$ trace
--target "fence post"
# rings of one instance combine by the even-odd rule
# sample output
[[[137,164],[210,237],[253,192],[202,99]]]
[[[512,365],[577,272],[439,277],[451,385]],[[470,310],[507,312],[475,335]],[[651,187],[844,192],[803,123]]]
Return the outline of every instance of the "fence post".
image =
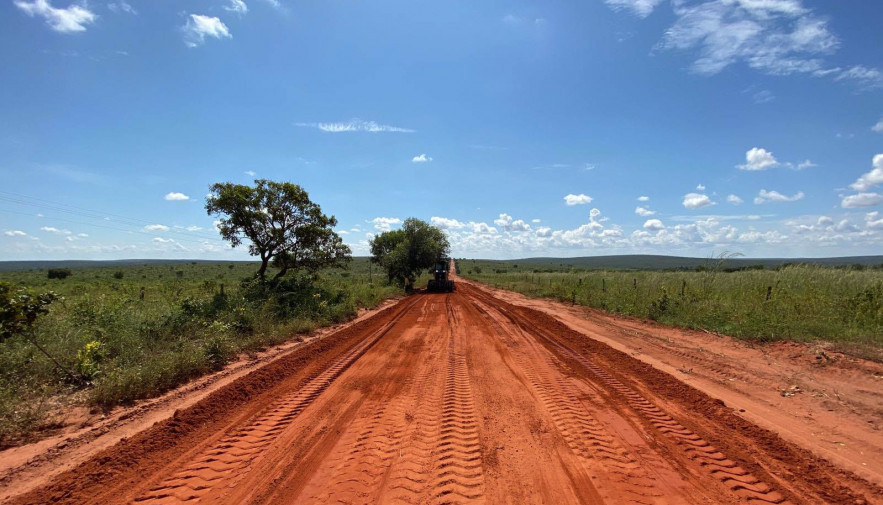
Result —
[[[603,279],[602,277],[602,291],[605,292],[606,292],[606,279]]]
[[[683,280],[682,283],[681,289],[680,296],[683,297],[685,293],[685,289],[687,284],[686,280]]]
[[[771,298],[772,286],[767,286],[767,289],[765,301],[769,301]]]
[[[637,280],[635,277],[633,280],[633,289],[636,289],[637,287]]]

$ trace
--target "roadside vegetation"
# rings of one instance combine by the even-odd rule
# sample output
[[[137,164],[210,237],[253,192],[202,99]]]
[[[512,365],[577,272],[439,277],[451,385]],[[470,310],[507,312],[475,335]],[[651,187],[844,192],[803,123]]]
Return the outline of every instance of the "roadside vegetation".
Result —
[[[321,270],[314,275],[289,276],[273,289],[254,280],[257,263],[205,263],[115,268],[74,269],[67,279],[48,279],[46,269],[0,273],[0,282],[8,282],[17,293],[21,288],[32,293],[54,292],[59,298],[50,304],[30,333],[20,333],[0,342],[0,448],[18,442],[28,433],[53,426],[59,406],[75,404],[104,408],[152,397],[191,379],[217,369],[242,352],[250,352],[291,339],[315,329],[351,319],[360,308],[374,306],[402,291],[387,284],[384,276],[364,258],[355,258],[346,270],[336,269]],[[36,341],[65,368],[75,372],[85,380],[74,379],[45,356],[29,339]]]
[[[0,273],[0,448],[25,441],[56,425],[67,406],[82,405],[103,409],[158,395],[187,381],[220,368],[241,353],[252,352],[324,326],[352,319],[360,308],[371,307],[399,293],[367,258],[353,260],[347,247],[333,230],[337,223],[333,216],[326,216],[299,185],[258,179],[253,186],[224,183],[213,185],[205,207],[209,215],[218,218],[221,235],[235,247],[244,245],[260,262],[218,263],[185,262],[174,264],[82,269],[54,268]]]
[[[534,265],[515,262],[457,260],[460,275],[496,287],[519,292],[532,297],[546,297],[626,315],[655,320],[664,324],[709,331],[756,341],[824,341],[833,343],[837,348],[880,360],[883,346],[883,269],[860,265],[836,267],[800,264],[785,265],[770,269],[759,266],[729,267],[725,258],[691,270],[669,271],[621,270],[583,270],[561,265]]]

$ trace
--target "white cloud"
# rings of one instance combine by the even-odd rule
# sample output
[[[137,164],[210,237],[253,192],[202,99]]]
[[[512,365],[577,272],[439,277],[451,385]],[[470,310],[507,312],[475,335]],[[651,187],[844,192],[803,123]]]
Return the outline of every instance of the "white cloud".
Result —
[[[701,191],[705,191],[706,187],[704,185],[700,184],[698,186],[697,184],[696,190]]]
[[[755,104],[763,104],[768,103],[774,101],[776,97],[773,93],[768,90],[762,90],[753,94],[752,98]]]
[[[55,228],[56,227],[41,227],[40,230],[45,232],[58,234],[65,235],[71,235],[72,232],[68,230]]]
[[[650,200],[650,197],[648,196],[640,196],[636,199],[641,202],[646,202]]]
[[[803,192],[799,192],[792,196],[787,196],[775,191],[768,191],[764,189],[761,189],[757,197],[754,198],[754,204],[762,204],[768,202],[792,202],[803,199],[805,195]]]
[[[780,165],[772,153],[762,148],[753,147],[746,152],[746,164],[736,166],[742,170],[754,171],[765,170]]]
[[[4,232],[5,235],[13,237],[24,237],[28,234],[24,232],[19,230],[9,230]]]
[[[878,211],[874,211],[866,214],[865,219],[866,227],[872,229],[879,230],[883,230],[883,217],[881,217]]]
[[[538,219],[536,218],[531,220],[533,221],[531,222],[536,223],[541,223],[541,219]]]
[[[248,11],[248,7],[246,3],[242,0],[229,0],[231,5],[223,7],[225,10],[236,13],[240,15],[245,15]]]
[[[218,39],[227,38],[232,38],[232,35],[227,27],[219,18],[195,14],[190,14],[185,25],[181,28],[184,34],[185,44],[189,47],[196,47],[202,45],[205,41],[206,36]]]
[[[506,231],[515,231],[517,232],[530,231],[531,227],[521,219],[515,220],[509,215],[505,213],[501,213],[498,219],[494,219],[494,224]]]
[[[567,194],[564,198],[566,205],[569,206],[582,205],[590,203],[593,200],[592,197],[582,194],[577,195],[573,194]]]
[[[867,88],[876,88],[883,87],[883,72],[877,69],[865,67],[861,65],[857,65],[843,71],[839,67],[828,71],[835,76],[835,81],[851,80]]]
[[[247,170],[249,171],[242,172],[246,175],[251,176],[249,177],[254,177],[257,175],[255,171],[251,170]]]
[[[376,217],[371,221],[373,224],[375,229],[382,232],[389,231],[393,225],[397,225],[402,223],[402,220],[398,218],[380,217]]]
[[[198,226],[192,225],[187,227],[186,226],[186,231],[193,232],[200,231],[204,228]]]
[[[115,13],[118,13],[122,12],[134,15],[137,15],[137,11],[129,4],[124,0],[118,0],[120,1],[110,3],[107,5],[108,9]]]
[[[143,228],[144,230],[149,232],[160,231],[169,231],[170,229],[168,226],[160,224],[150,224],[152,225],[148,225]]]
[[[94,23],[98,16],[84,6],[72,5],[66,8],[56,8],[52,6],[48,0],[17,0],[13,3],[28,15],[32,17],[37,16],[44,18],[47,24],[54,30],[61,33],[66,33],[81,32],[86,30],[86,25]]]
[[[832,225],[833,223],[833,219],[828,216],[820,216],[817,221],[817,225],[822,226]]]
[[[817,167],[818,165],[814,163],[807,159],[803,162],[797,164],[795,168],[797,169],[795,170],[802,170],[806,168],[808,168]]]
[[[79,233],[78,232],[77,237],[83,238],[87,238],[89,235],[85,233]]]
[[[447,229],[460,229],[465,228],[466,224],[454,219],[433,216],[430,220],[430,224],[444,230]]]
[[[652,210],[639,206],[635,208],[635,212],[638,216],[645,217],[653,215],[657,212]]]
[[[841,207],[846,208],[856,208],[869,207],[883,203],[883,194],[860,192],[860,193],[844,197],[841,202]]]
[[[647,230],[653,231],[657,231],[665,229],[665,227],[662,222],[658,219],[649,219],[644,223],[643,228]]]
[[[184,201],[189,200],[189,196],[179,192],[171,192],[166,194],[164,198],[167,201]]]
[[[872,164],[872,170],[860,176],[851,186],[849,187],[858,191],[866,191],[878,185],[883,184],[883,154],[878,154],[873,157]]]
[[[685,208],[692,209],[696,209],[716,204],[706,195],[704,194],[691,193],[687,193],[683,198],[682,204]]]
[[[161,243],[173,243],[176,242],[172,239],[164,238],[160,237],[156,237],[152,239],[154,242]]]
[[[417,156],[414,156],[411,161],[414,163],[421,163],[430,162],[434,159],[432,157],[428,157],[425,153]]]
[[[881,118],[875,125],[871,127],[871,130],[878,133],[883,133],[883,118]]]
[[[742,199],[736,195],[732,194],[731,194],[727,196],[726,201],[734,205],[738,205],[744,202],[743,201]]]
[[[824,71],[821,56],[834,52],[839,44],[838,40],[828,29],[826,21],[813,15],[811,11],[803,7],[801,0],[714,0],[702,2],[673,2],[674,10],[677,20],[668,30],[660,46],[667,49],[698,50],[698,55],[691,69],[698,74],[713,75],[734,64],[743,63],[753,69],[772,75],[783,75]]]
[[[605,3],[615,10],[627,9],[639,17],[644,18],[648,16],[658,4],[662,3],[663,0],[605,0]]]
[[[412,133],[416,130],[405,128],[380,124],[374,121],[366,121],[359,119],[354,119],[344,122],[322,123],[295,123],[295,126],[317,128],[321,131],[335,133],[348,132],[368,132],[372,133],[383,132],[393,132]]]

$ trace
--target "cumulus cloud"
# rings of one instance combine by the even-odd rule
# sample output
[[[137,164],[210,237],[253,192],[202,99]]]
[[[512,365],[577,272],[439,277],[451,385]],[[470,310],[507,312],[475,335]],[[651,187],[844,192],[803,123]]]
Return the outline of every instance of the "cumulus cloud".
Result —
[[[871,192],[871,193],[862,192],[857,194],[845,196],[841,202],[841,207],[846,208],[860,208],[874,206],[883,203],[883,195]]]
[[[650,216],[656,214],[656,211],[651,210],[647,208],[640,206],[639,206],[635,208],[635,212],[638,216],[645,217]]]
[[[715,205],[715,203],[708,196],[704,194],[693,193],[689,193],[684,195],[682,203],[684,207],[692,210],[708,206]]]
[[[582,205],[590,203],[593,200],[592,197],[582,194],[577,195],[573,194],[567,194],[564,198],[566,205],[569,206]]]
[[[189,47],[196,47],[202,45],[207,37],[219,39],[226,38],[232,38],[232,35],[227,27],[219,18],[196,14],[190,14],[185,25],[181,28],[184,34],[185,44]]]
[[[761,189],[757,197],[754,198],[754,204],[762,204],[768,202],[792,202],[803,199],[805,195],[803,192],[799,192],[792,196],[787,196],[775,191],[768,191],[764,189]]]
[[[457,220],[443,217],[439,217],[433,216],[430,220],[430,224],[444,230],[447,229],[460,229],[465,228],[466,224]]]
[[[16,237],[24,237],[28,234],[24,232],[19,230],[9,230],[4,232],[5,236]]]
[[[883,133],[883,118],[881,118],[876,124],[871,127],[871,130],[878,133]]]
[[[171,192],[166,194],[164,198],[167,201],[184,201],[189,200],[189,196],[185,194],[178,192]]]
[[[704,185],[700,184],[696,187],[697,192],[698,191],[705,191],[706,187]]]
[[[248,7],[246,3],[242,0],[230,0],[230,5],[224,7],[225,10],[236,13],[240,15],[245,15],[248,11]]]
[[[53,227],[44,226],[39,229],[44,232],[65,235],[71,235],[72,232],[68,230],[64,229],[60,229]]]
[[[665,227],[662,222],[658,219],[649,219],[644,223],[643,228],[647,230],[653,231],[657,231],[665,229]]]
[[[803,162],[797,164],[795,168],[797,169],[795,170],[802,170],[806,168],[809,168],[819,166],[807,159]]]
[[[325,123],[321,122],[317,123],[295,123],[295,126],[316,128],[324,132],[336,133],[347,132],[367,132],[371,133],[388,132],[413,133],[415,130],[407,128],[380,124],[374,121],[366,121],[359,119],[353,119],[349,121]]]
[[[68,33],[81,32],[86,30],[86,25],[94,23],[98,16],[84,6],[76,5],[71,5],[65,8],[57,8],[52,6],[49,0],[17,0],[13,3],[30,17],[37,16],[43,18],[52,30],[62,33]]]
[[[520,219],[515,221],[513,217],[505,213],[501,213],[498,219],[494,219],[494,224],[498,226],[505,231],[514,231],[519,232],[530,231],[531,227],[527,223]]]
[[[881,217],[878,211],[874,211],[866,214],[865,219],[866,227],[871,229],[878,230],[883,230],[883,217]]]
[[[392,226],[397,225],[402,223],[402,220],[398,218],[382,217],[376,217],[371,221],[373,224],[376,230],[381,232],[390,231]]]
[[[650,200],[650,197],[648,196],[640,196],[636,199],[641,202],[646,202]]]
[[[727,196],[726,201],[734,205],[738,205],[744,202],[743,201],[742,199],[736,195],[732,194],[731,194]]]
[[[170,227],[160,224],[152,224],[144,227],[144,231],[152,232],[161,231],[169,231]]]
[[[878,185],[883,184],[883,154],[878,154],[873,157],[872,164],[872,170],[860,176],[850,187],[851,188],[858,191],[866,191]]]
[[[414,163],[421,163],[430,162],[434,159],[432,157],[428,157],[425,153],[417,156],[414,156],[411,161]]]
[[[765,170],[780,165],[772,153],[762,148],[755,147],[750,149],[746,153],[746,164],[736,166],[741,170],[756,171]]]

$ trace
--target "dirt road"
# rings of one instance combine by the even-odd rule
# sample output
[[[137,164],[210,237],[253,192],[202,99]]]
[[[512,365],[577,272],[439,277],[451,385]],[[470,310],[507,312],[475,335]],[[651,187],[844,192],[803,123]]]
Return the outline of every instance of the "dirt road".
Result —
[[[43,487],[11,500],[15,503],[355,503],[738,504],[743,503],[840,504],[883,503],[881,488],[746,419],[725,403],[644,362],[574,330],[543,312],[508,303],[475,286],[462,283],[454,294],[418,294],[352,327],[310,344],[254,372],[164,422],[105,451]]]

